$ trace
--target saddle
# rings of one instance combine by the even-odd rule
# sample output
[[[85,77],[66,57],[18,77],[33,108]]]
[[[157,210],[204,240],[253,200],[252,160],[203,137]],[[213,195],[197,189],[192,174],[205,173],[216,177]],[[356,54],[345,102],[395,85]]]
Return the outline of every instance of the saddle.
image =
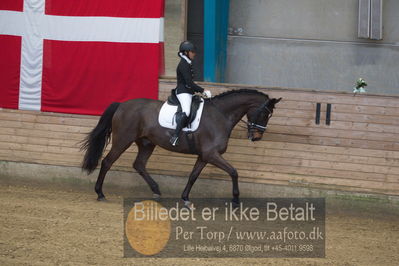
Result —
[[[197,113],[198,110],[202,101],[200,96],[196,95],[194,95],[192,99],[192,101],[190,111],[190,115],[188,119],[188,123],[187,127],[190,128],[191,123],[193,122],[196,117]],[[179,113],[182,112],[182,109],[179,101],[176,95],[176,89],[172,89],[171,91],[171,95],[168,97],[167,102],[168,104],[173,106],[177,106],[177,112],[175,113]]]

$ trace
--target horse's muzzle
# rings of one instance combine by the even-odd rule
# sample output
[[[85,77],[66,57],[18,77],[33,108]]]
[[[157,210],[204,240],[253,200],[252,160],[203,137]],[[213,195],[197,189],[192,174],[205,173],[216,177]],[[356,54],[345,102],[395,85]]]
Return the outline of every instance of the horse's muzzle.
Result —
[[[254,131],[256,132],[250,132],[248,135],[248,139],[252,141],[253,142],[258,141],[262,139],[263,133],[258,131]]]

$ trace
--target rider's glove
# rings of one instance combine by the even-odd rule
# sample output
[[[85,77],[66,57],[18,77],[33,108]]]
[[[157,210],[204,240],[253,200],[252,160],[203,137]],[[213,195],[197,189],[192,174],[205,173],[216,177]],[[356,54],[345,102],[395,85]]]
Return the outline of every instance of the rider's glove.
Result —
[[[203,93],[203,94],[206,98],[210,98],[212,96],[210,91],[209,90],[205,90]]]

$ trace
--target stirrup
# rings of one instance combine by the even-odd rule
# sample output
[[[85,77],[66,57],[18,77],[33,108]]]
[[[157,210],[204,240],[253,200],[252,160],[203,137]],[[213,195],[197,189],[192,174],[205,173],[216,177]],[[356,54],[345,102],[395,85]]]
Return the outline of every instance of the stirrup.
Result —
[[[179,137],[177,136],[172,136],[172,138],[170,140],[171,145],[173,146],[177,146],[178,145],[178,141]]]

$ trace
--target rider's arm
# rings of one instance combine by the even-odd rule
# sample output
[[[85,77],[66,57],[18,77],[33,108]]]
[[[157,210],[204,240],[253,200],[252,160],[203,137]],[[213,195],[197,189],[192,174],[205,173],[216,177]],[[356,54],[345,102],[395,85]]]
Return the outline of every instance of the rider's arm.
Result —
[[[192,89],[196,92],[198,92],[203,93],[204,89],[198,85],[194,83],[194,82],[192,79],[191,70],[189,65],[187,64],[183,64],[181,65],[182,69],[181,73],[182,75],[184,80],[187,87]]]

